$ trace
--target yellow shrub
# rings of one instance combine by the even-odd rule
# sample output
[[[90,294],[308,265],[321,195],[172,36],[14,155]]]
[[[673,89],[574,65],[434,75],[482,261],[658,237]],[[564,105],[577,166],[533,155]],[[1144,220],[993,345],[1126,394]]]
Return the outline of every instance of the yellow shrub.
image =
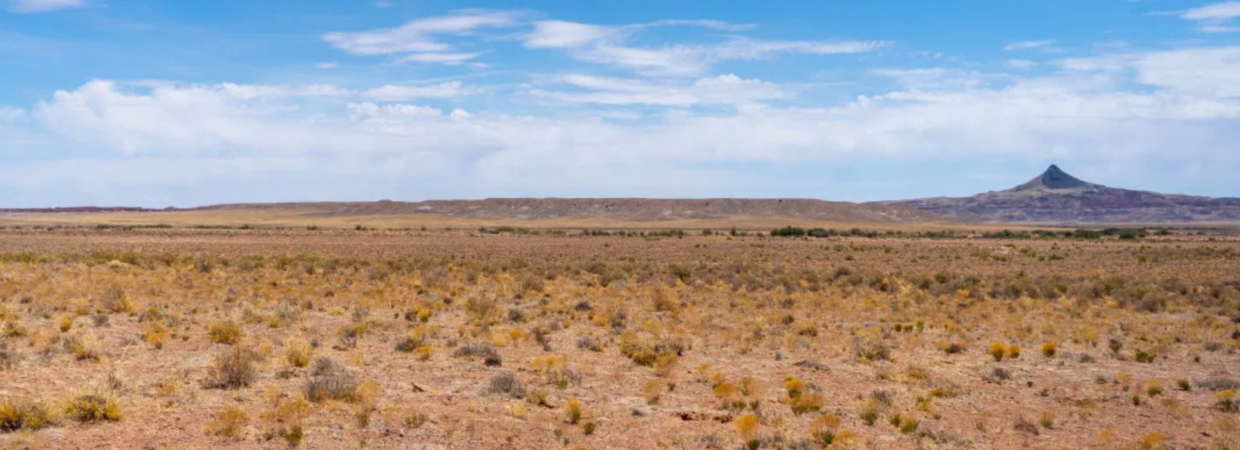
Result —
[[[1007,357],[1010,359],[1019,359],[1021,352],[1021,346],[1014,344],[1008,347]]]
[[[429,346],[422,346],[415,349],[414,353],[416,358],[420,361],[428,361],[432,356],[433,352],[433,348]]]
[[[755,414],[747,414],[739,417],[735,420],[735,425],[738,432],[745,441],[749,441],[754,437],[756,429],[760,422],[759,416]]]
[[[294,367],[303,368],[308,365],[313,355],[313,349],[308,343],[302,340],[291,342],[286,351],[286,359],[289,364]]]
[[[240,341],[243,335],[243,328],[238,324],[231,321],[222,321],[211,324],[208,329],[211,342],[216,343],[230,345],[235,344]]]
[[[1001,361],[1005,355],[1006,350],[1006,346],[999,342],[993,342],[989,347],[989,352],[992,357],[997,361]]]
[[[792,378],[785,381],[785,388],[788,394],[788,398],[796,398],[800,396],[804,387],[804,382],[797,378]]]
[[[207,430],[209,434],[235,439],[242,438],[241,434],[249,419],[248,414],[240,408],[236,407],[229,407],[217,415],[214,421],[209,424]]]
[[[91,393],[80,394],[67,401],[64,410],[67,417],[80,422],[120,421],[122,415],[118,400],[114,394],[99,391]]]
[[[1056,355],[1057,351],[1057,344],[1048,342],[1043,344],[1041,348],[1041,352],[1044,356],[1048,358],[1052,358]]]
[[[584,416],[584,412],[583,407],[580,401],[573,399],[568,402],[565,406],[564,409],[566,416],[566,422],[574,425],[578,424]]]

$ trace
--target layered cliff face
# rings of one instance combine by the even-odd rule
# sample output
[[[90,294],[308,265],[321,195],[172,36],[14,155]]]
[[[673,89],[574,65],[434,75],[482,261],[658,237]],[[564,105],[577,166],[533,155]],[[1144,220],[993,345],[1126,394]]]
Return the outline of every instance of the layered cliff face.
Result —
[[[985,193],[963,198],[931,198],[884,202],[880,204],[910,206],[924,211],[968,221],[1059,223],[1168,223],[1240,220],[1240,198],[1216,198],[1167,194],[1114,188],[1079,180],[1052,164],[1044,173],[1025,183],[1008,190]]]

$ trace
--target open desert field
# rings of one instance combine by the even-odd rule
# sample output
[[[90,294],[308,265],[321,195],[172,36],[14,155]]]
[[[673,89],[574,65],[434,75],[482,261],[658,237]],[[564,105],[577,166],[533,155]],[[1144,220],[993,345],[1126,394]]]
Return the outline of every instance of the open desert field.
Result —
[[[460,230],[120,229],[23,227],[0,230],[0,447],[76,449],[351,448],[398,449],[878,449],[965,448],[1234,449],[1240,447],[1240,243],[1223,234],[1172,233],[1135,239],[911,237],[907,234],[816,238],[717,233],[585,235],[579,232],[487,233]]]

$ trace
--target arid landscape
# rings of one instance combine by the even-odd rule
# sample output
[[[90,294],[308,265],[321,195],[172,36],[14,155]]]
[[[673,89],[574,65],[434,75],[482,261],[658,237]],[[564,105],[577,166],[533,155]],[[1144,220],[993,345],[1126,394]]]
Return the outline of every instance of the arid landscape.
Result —
[[[494,0],[0,0],[0,450],[1240,450],[1240,60],[1240,0],[528,1]]]
[[[117,449],[299,448],[836,449],[992,448],[1233,449],[1240,445],[1240,327],[1240,238],[1225,230],[1099,230],[1015,228],[1011,231],[925,228],[801,232],[807,230],[582,231],[523,229],[359,229],[29,226],[9,224],[0,233],[0,443],[4,448]]]

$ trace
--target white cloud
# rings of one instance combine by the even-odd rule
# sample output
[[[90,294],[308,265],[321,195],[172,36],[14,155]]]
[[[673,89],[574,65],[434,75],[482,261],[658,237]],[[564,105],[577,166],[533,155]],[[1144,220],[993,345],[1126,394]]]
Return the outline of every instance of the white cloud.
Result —
[[[1240,1],[1231,1],[1227,2],[1214,4],[1191,9],[1183,13],[1180,17],[1187,20],[1205,21],[1216,20],[1225,20],[1237,17],[1240,17]]]
[[[466,34],[480,28],[493,27],[509,27],[516,24],[517,14],[503,11],[465,10],[445,16],[432,17],[415,20],[395,28],[358,32],[333,32],[323,36],[324,41],[343,51],[360,55],[384,55],[421,52],[444,52],[454,49],[452,45],[438,41],[435,36],[443,34],[455,35]]]
[[[325,62],[316,64],[317,68],[326,70],[333,69],[338,67],[338,63],[334,62]]]
[[[463,64],[481,55],[481,53],[416,53],[400,58],[396,62],[401,63],[407,62],[433,64],[454,65]]]
[[[8,106],[4,106],[0,108],[0,121],[15,121],[23,118],[27,115],[25,109]]]
[[[1200,31],[1207,33],[1225,33],[1240,32],[1240,26],[1233,26],[1211,25],[1204,25],[1199,28]]]
[[[710,78],[702,78],[686,85],[678,83],[656,83],[644,80],[599,77],[575,74],[560,77],[560,81],[581,91],[555,91],[533,90],[534,95],[570,102],[610,105],[632,105],[636,104],[683,107],[699,105],[743,105],[789,98],[792,94],[771,83],[755,80],[746,80],[731,74]]]
[[[85,6],[84,0],[10,0],[9,10],[13,12],[26,13],[44,12],[63,9],[75,8]]]
[[[369,102],[357,104],[350,103],[347,107],[353,120],[371,120],[387,122],[398,122],[403,120],[423,118],[437,118],[443,115],[442,110],[424,106],[404,104],[379,105]]]
[[[1155,166],[1173,148],[1179,160],[1209,160],[1218,180],[1227,180],[1240,165],[1234,143],[1240,141],[1240,90],[1230,86],[1240,73],[1235,47],[1125,53],[1061,61],[1061,72],[1017,77],[946,68],[881,71],[904,86],[895,90],[814,108],[781,106],[779,101],[798,94],[776,84],[728,75],[687,80],[643,79],[566,75],[541,83],[535,95],[578,104],[538,114],[514,115],[484,108],[443,109],[402,100],[459,94],[470,87],[453,84],[351,91],[321,86],[190,85],[171,83],[132,84],[98,81],[55,93],[14,124],[41,128],[42,138],[25,140],[79,156],[0,166],[0,186],[94,192],[117,186],[261,186],[278,180],[293,193],[319,198],[364,179],[372,186],[416,182],[418,196],[471,197],[490,195],[709,195],[743,180],[748,187],[774,181],[762,176],[701,167],[743,167],[753,163],[803,165],[850,159],[987,158],[1086,161],[1099,165],[1141,160]],[[642,115],[616,108],[625,105],[667,108]],[[737,105],[733,108],[693,109],[698,105]],[[361,198],[381,196],[371,189],[357,195]]]
[[[617,34],[617,30],[609,27],[555,20],[534,22],[534,30],[524,37],[524,46],[531,48],[570,48],[579,47],[596,42]]]
[[[374,1],[374,6],[381,9],[394,7],[395,5],[396,4],[390,1],[376,1],[375,3]]]
[[[1066,59],[1060,62],[1063,67],[1070,70],[1118,73],[1133,73],[1136,81],[1148,85],[1163,88],[1169,91],[1211,97],[1240,97],[1240,66],[1240,46],[1182,48],[1177,50],[1109,55],[1087,58]]]
[[[878,75],[890,78],[905,87],[913,89],[971,89],[984,85],[990,78],[998,78],[994,76],[990,76],[974,71],[968,71],[956,69],[934,68],[923,68],[921,69],[882,69],[873,71]]]
[[[436,85],[422,86],[404,86],[388,85],[367,90],[361,94],[365,97],[381,101],[403,101],[418,98],[450,98],[476,94],[481,90],[464,86],[459,80]]]
[[[721,21],[713,20],[702,20],[662,20],[651,22],[642,26],[654,27],[665,26],[693,26],[706,28],[721,31],[744,31],[756,28],[756,25],[750,24],[733,24]]]
[[[1056,41],[1052,39],[1053,40],[1023,41],[1015,42],[1007,45],[1003,48],[1005,51],[1024,50],[1039,49],[1045,51],[1053,51],[1057,48],[1050,46]]]
[[[1031,69],[1038,64],[1030,60],[1018,59],[1011,59],[1006,61],[1005,65],[1010,68],[1014,69],[1023,70]]]
[[[710,48],[706,51],[712,58],[721,59],[749,60],[763,58],[773,54],[786,53],[795,53],[821,55],[863,53],[877,50],[887,45],[885,41],[763,41],[738,38],[718,46]]]
[[[669,45],[658,47],[633,47],[625,42],[632,33],[648,27],[680,25],[697,26],[718,29],[749,29],[747,25],[733,25],[722,22],[677,20],[653,22],[622,27],[610,27],[563,21],[542,21],[535,23],[534,31],[524,36],[524,46],[531,48],[565,49],[575,58],[584,61],[620,67],[651,76],[696,76],[704,73],[709,66],[720,61],[735,60],[755,60],[783,53],[793,53],[823,55],[871,52],[887,45],[882,41],[766,41],[737,37],[715,44]]]
[[[699,76],[714,63],[729,60],[755,60],[783,53],[824,55],[870,52],[887,45],[885,41],[765,41],[733,36],[718,44],[672,44],[648,47],[632,46],[627,41],[631,35],[651,28],[681,26],[733,32],[753,29],[751,24],[734,24],[713,20],[664,20],[620,26],[607,26],[558,20],[522,21],[520,13],[506,11],[464,10],[446,16],[418,19],[400,27],[359,32],[335,32],[324,35],[323,39],[340,50],[359,55],[403,55],[395,59],[396,63],[407,62],[452,65],[466,64],[480,56],[481,52],[458,51],[457,45],[440,40],[441,35],[466,36],[480,28],[510,28],[533,26],[529,31],[515,35],[527,49],[560,49],[579,60],[625,68],[646,75],[683,76]],[[471,62],[470,67],[481,66]]]
[[[1240,16],[1240,1],[1231,1],[1221,3],[1212,4],[1188,10],[1179,15],[1182,19],[1196,21],[1199,25],[1199,31],[1210,33],[1240,32],[1240,26],[1231,26],[1226,23]]]

